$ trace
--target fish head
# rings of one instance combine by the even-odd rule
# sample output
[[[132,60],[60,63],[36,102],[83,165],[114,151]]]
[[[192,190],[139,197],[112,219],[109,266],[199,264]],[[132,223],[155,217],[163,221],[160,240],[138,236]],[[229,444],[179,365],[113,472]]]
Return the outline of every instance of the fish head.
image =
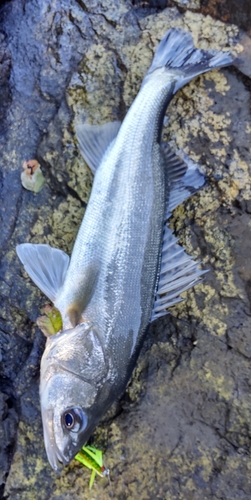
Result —
[[[109,381],[109,368],[105,358],[102,342],[97,332],[93,326],[86,322],[78,325],[72,329],[61,332],[49,338],[41,361],[40,398],[45,446],[48,458],[53,469],[57,471],[70,462],[89,438],[98,422],[109,405],[110,400]]]

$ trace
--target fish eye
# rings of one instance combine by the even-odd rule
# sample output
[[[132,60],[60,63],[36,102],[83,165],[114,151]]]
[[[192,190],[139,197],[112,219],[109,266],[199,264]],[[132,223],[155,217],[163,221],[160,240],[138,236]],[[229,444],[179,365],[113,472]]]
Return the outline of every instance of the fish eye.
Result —
[[[84,430],[87,425],[87,418],[85,414],[81,408],[72,408],[68,409],[63,413],[61,418],[63,427],[67,430],[75,432],[78,432],[80,429]]]
[[[71,429],[74,425],[75,421],[74,416],[72,412],[68,412],[64,414],[64,422],[65,426],[67,429]]]

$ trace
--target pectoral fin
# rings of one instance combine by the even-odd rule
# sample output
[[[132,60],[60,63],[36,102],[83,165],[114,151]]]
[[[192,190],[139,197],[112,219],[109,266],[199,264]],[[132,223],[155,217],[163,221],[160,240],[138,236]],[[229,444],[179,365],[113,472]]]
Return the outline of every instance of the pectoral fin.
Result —
[[[102,125],[98,125],[80,124],[75,127],[77,137],[79,144],[79,148],[82,155],[94,175],[106,151],[110,145],[117,135],[122,122],[117,121],[115,122],[110,122]]]
[[[151,321],[152,321],[169,313],[166,309],[183,300],[180,294],[201,281],[201,276],[208,271],[199,269],[198,264],[191,257],[187,255],[185,251],[181,246],[177,244],[177,238],[175,238],[171,229],[166,226],[165,228],[163,242],[161,268],[159,281],[152,314]]]
[[[35,244],[25,243],[17,246],[16,249],[18,256],[24,266],[25,270],[33,281],[48,298],[54,303],[59,290],[63,284],[69,263],[69,256],[62,251],[58,249],[53,248],[46,244]]]
[[[78,280],[76,284],[78,291],[74,296],[74,300],[69,305],[66,311],[66,314],[70,320],[72,327],[84,321],[83,313],[90,301],[94,292],[96,283],[100,269],[99,262],[94,260],[86,267],[84,273]]]

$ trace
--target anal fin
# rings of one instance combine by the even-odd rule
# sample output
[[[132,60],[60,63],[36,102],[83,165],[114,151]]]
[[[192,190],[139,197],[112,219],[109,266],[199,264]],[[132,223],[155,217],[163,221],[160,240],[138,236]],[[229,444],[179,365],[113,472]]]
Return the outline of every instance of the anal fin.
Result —
[[[161,268],[158,287],[152,312],[151,321],[168,314],[167,308],[168,308],[181,301],[184,300],[181,296],[182,293],[199,282],[200,283],[202,275],[208,271],[199,269],[198,263],[193,260],[177,242],[178,241],[173,234],[172,230],[167,226],[165,226],[163,242]]]

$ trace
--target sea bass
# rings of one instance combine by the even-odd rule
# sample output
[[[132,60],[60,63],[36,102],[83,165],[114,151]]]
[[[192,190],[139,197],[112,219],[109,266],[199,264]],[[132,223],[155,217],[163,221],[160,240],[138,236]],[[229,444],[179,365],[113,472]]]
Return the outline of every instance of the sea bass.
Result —
[[[122,124],[116,122],[99,126],[86,124],[75,126],[81,153],[95,175],[90,199],[70,258],[62,251],[43,244],[22,244],[17,247],[17,253],[30,277],[60,311],[64,329],[48,339],[41,363],[40,396],[45,445],[49,461],[54,470],[58,470],[72,459],[88,439],[101,418],[116,398],[122,395],[132,371],[145,333],[150,322],[167,313],[167,308],[181,300],[180,294],[199,281],[203,272],[178,244],[166,222],[173,209],[204,184],[204,177],[196,166],[187,159],[181,160],[160,140],[166,107],[176,92],[194,77],[211,69],[232,64],[233,58],[229,52],[207,51],[195,49],[191,35],[179,29],[171,29],[164,36],[157,49],[151,65],[147,72],[138,95],[129,110]]]

